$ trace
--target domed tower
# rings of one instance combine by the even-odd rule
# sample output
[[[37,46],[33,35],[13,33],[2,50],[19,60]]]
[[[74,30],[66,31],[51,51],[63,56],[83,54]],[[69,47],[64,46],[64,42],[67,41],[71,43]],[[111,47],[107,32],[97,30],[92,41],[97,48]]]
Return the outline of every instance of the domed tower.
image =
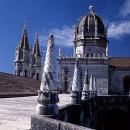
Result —
[[[89,6],[89,10],[88,14],[82,17],[81,18],[78,24],[76,25],[75,30],[75,37],[74,41],[75,51],[75,55],[79,57],[88,57],[90,55],[97,54],[95,55],[99,54],[101,55],[106,54],[107,41],[107,37],[106,33],[107,33],[106,29],[101,19],[93,10],[93,6]]]
[[[106,29],[101,19],[92,9],[94,7],[90,6],[89,7],[89,11],[83,18],[82,16],[80,20],[78,23],[75,28],[74,48],[74,56],[68,57],[70,56],[65,57],[62,54],[60,49],[59,54],[58,60],[59,64],[59,89],[60,87],[61,91],[65,91],[67,88],[67,92],[69,92],[71,91],[71,87],[72,85],[74,68],[77,57],[78,58],[80,66],[79,71],[80,69],[80,74],[81,88],[83,87],[83,83],[86,69],[88,70],[88,75],[90,78],[91,74],[96,78],[97,95],[107,95],[108,93],[108,71],[109,63],[108,48],[107,34]]]

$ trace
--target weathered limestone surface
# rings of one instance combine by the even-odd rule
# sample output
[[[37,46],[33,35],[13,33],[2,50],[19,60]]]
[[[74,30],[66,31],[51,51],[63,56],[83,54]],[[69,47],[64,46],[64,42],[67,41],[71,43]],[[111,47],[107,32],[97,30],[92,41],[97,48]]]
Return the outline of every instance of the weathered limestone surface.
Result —
[[[11,98],[0,98],[0,130],[28,130],[30,128],[31,124],[31,116],[34,115],[35,115],[35,107],[37,104],[37,96],[33,96],[31,97],[27,97]],[[59,97],[60,102],[58,104],[60,107],[70,103],[70,95],[60,94]]]
[[[83,84],[84,78],[86,70],[87,68],[88,72],[88,73],[89,78],[91,74],[96,78],[97,92],[98,95],[107,95],[108,93],[108,64],[109,60],[107,59],[99,59],[101,60],[94,58],[96,59],[92,59],[85,58],[81,59],[80,58],[79,62],[81,78],[81,87]],[[76,58],[69,59],[71,58],[64,58],[66,59],[61,59],[59,60],[60,68],[60,76],[59,74],[60,80],[60,88],[63,92],[66,86],[69,92],[70,92],[72,84],[74,71],[75,59]],[[67,77],[66,79],[64,78],[65,72],[63,71],[66,71],[67,69]],[[67,83],[67,86],[64,85],[66,85],[65,83],[65,79]]]
[[[76,125],[64,122],[57,120],[52,119],[39,115],[41,116],[33,116],[31,122],[32,126],[32,130],[55,130],[53,129],[58,130],[91,130],[93,129],[83,127]]]
[[[109,88],[110,86],[109,90],[111,93],[120,94],[124,94],[124,79],[125,77],[130,75],[130,70],[128,69],[120,68],[118,69],[112,70],[110,74],[110,83]]]

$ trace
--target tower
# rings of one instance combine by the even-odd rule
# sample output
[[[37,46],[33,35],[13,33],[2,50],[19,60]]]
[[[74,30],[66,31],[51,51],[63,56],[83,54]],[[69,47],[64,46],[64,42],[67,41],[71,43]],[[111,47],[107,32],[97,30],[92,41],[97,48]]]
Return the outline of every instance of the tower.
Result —
[[[41,67],[42,57],[40,49],[39,41],[38,37],[38,33],[36,33],[35,42],[34,41],[34,46],[32,54],[32,78],[39,80],[41,77]]]
[[[64,57],[64,54],[59,56],[58,59],[60,71],[59,74],[60,87],[61,91],[64,91],[64,89],[66,86],[65,82],[66,78],[64,78],[65,71],[67,68],[68,72],[67,75],[68,75],[67,79],[68,83],[68,91],[72,92],[71,91],[71,89],[70,89],[72,85],[74,68],[76,59],[78,58],[79,63],[80,67],[81,81],[81,88],[83,88],[83,81],[82,77],[84,77],[86,69],[88,70],[88,76],[90,77],[91,73],[96,79],[96,83],[97,95],[107,95],[108,93],[108,73],[109,63],[108,48],[107,32],[103,22],[101,18],[93,11],[93,7],[89,5],[89,9],[88,13],[79,20],[78,24],[76,24],[75,28],[74,47],[74,52],[73,57],[71,56]]]
[[[88,14],[82,17],[81,18],[78,24],[76,25],[75,30],[75,34],[74,45],[75,55],[78,57],[86,57],[95,55],[106,55],[107,40],[106,30],[104,25],[101,19],[93,10],[93,6],[89,6],[89,10]]]
[[[42,57],[40,49],[39,41],[38,36],[38,34],[36,34],[34,45],[34,48],[31,47],[29,43],[27,32],[26,22],[24,25],[23,34],[22,32],[22,37],[16,48],[15,61],[14,60],[15,66],[15,75],[19,76],[30,77],[34,79],[39,80],[41,79],[41,74],[42,70],[41,72]]]
[[[31,73],[32,59],[32,55],[31,57],[32,50],[29,44],[28,36],[27,33],[27,29],[26,24],[25,22],[24,26],[21,39],[16,48],[15,61],[14,60],[15,66],[15,75],[20,76],[31,77]]]

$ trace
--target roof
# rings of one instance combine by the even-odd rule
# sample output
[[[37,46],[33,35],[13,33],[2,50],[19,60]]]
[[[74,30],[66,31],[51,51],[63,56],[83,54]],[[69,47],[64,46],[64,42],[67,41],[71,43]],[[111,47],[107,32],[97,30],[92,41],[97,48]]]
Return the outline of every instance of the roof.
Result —
[[[90,44],[90,43],[94,44],[93,43],[95,44],[96,41],[97,45],[101,46],[106,47],[107,39],[107,31],[104,25],[103,21],[100,16],[98,16],[95,12],[91,11],[89,11],[85,16],[81,17],[81,18],[78,23],[75,27],[75,38],[74,40],[75,42],[81,40],[85,41]]]
[[[95,32],[95,27],[97,27],[98,37],[106,37],[106,30],[102,20],[98,15],[91,11],[89,12],[87,12],[89,13],[82,17],[81,18],[77,26],[78,32],[76,33],[79,33],[83,31],[85,32],[85,37],[95,37],[93,36]]]
[[[121,67],[126,68],[130,68],[130,57],[111,57],[110,60],[110,65],[117,67],[120,67],[123,68]]]
[[[5,95],[15,96],[22,95],[37,95],[37,91],[39,90],[40,86],[40,81],[30,78],[26,77],[14,76],[16,75],[4,73],[0,72],[0,96]]]

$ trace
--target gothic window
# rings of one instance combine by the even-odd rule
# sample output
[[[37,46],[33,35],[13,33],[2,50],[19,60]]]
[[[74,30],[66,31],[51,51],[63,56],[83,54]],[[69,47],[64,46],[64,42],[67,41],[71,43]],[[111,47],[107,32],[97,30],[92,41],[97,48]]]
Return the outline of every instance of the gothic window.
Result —
[[[22,76],[22,72],[23,71],[19,70],[19,74],[17,75]]]
[[[23,52],[24,51],[20,50],[20,54],[19,58],[22,59],[23,57]]]
[[[128,95],[129,93],[130,95],[130,76],[126,76],[124,79],[124,94]]]
[[[32,74],[32,78],[34,79],[35,78],[35,74],[33,72]]]
[[[37,73],[36,78],[38,81],[39,79],[39,73]]]
[[[27,70],[25,70],[24,73],[25,73],[25,77],[27,77]]]

